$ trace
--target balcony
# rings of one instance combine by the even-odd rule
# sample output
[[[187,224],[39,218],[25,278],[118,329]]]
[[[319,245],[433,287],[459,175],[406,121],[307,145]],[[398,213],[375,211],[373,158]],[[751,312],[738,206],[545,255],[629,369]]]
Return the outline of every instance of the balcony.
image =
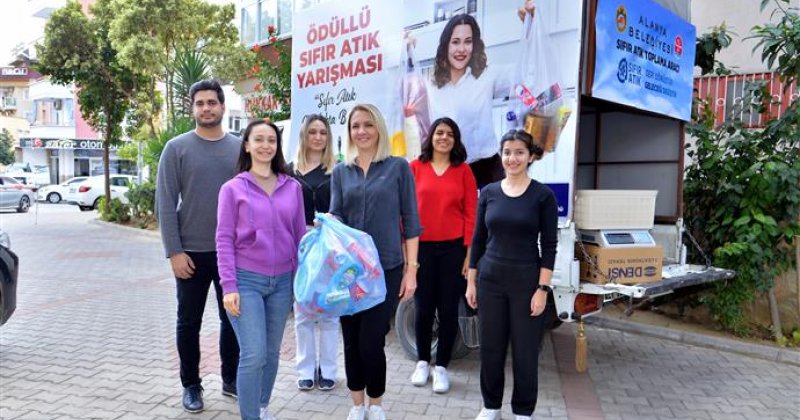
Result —
[[[9,96],[4,96],[0,97],[0,110],[16,110],[17,108],[17,102],[16,98]]]

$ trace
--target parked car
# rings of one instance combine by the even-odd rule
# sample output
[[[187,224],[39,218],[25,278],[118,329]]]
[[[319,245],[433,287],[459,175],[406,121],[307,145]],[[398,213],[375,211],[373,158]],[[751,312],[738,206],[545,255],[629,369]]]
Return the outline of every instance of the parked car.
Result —
[[[7,233],[0,229],[0,325],[5,324],[16,309],[16,294],[18,275],[18,256],[10,250],[10,239]]]
[[[27,212],[35,199],[35,194],[34,189],[23,184],[13,177],[7,176],[0,176],[0,209],[13,209],[20,213]]]
[[[48,202],[55,204],[68,199],[71,184],[80,184],[89,178],[85,176],[74,177],[60,184],[53,184],[42,187],[38,190],[38,194],[39,200],[45,200]]]
[[[34,186],[41,186],[51,184],[50,175],[50,171],[48,165],[32,165],[28,163],[24,163],[16,162],[7,167],[3,175],[13,177],[15,178],[24,184]]]
[[[80,211],[88,211],[99,207],[100,197],[104,196],[105,177],[102,175],[88,178],[80,183],[74,183],[70,185],[69,192],[68,202],[78,205]],[[135,177],[127,175],[111,175],[110,178],[111,199],[118,198],[123,202],[127,204],[128,200],[125,194],[128,190],[130,185],[134,182]]]

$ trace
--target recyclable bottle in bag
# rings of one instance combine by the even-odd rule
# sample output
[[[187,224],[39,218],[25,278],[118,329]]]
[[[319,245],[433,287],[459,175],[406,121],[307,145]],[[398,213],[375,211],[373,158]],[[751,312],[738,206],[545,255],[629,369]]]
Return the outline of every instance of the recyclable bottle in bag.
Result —
[[[318,212],[315,217],[320,223],[320,227],[309,231],[301,240],[298,252],[299,263],[294,284],[294,294],[299,310],[312,317],[351,315],[371,308],[385,300],[386,290],[384,275],[376,248],[372,239],[367,233],[348,227],[333,217]]]

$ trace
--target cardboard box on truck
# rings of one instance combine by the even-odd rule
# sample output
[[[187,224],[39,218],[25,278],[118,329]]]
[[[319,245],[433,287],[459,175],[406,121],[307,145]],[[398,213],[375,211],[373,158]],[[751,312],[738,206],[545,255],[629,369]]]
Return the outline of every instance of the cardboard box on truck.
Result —
[[[661,246],[647,247],[615,248],[604,248],[588,244],[583,244],[589,258],[593,259],[603,276],[594,271],[586,260],[579,246],[576,247],[576,255],[580,257],[580,279],[598,284],[603,284],[611,282],[622,284],[633,284],[654,282],[662,279],[663,250]]]

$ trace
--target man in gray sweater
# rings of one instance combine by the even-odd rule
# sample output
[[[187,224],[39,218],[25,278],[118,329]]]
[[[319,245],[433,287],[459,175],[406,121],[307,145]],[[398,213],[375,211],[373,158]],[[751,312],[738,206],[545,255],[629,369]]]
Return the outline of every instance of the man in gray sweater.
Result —
[[[200,352],[199,337],[206,300],[210,286],[214,286],[221,325],[219,339],[221,366],[222,394],[236,398],[236,377],[239,355],[238,343],[222,303],[222,293],[217,265],[215,237],[218,194],[222,185],[234,176],[235,168],[242,143],[237,137],[223,131],[221,123],[225,109],[223,89],[216,80],[204,80],[194,84],[190,90],[196,129],[173,138],[166,145],[160,158],[157,176],[156,203],[163,245],[175,276],[178,302],[176,340],[180,363],[180,374],[183,390],[182,404],[186,411],[194,413],[204,410],[201,381],[199,374]]]

